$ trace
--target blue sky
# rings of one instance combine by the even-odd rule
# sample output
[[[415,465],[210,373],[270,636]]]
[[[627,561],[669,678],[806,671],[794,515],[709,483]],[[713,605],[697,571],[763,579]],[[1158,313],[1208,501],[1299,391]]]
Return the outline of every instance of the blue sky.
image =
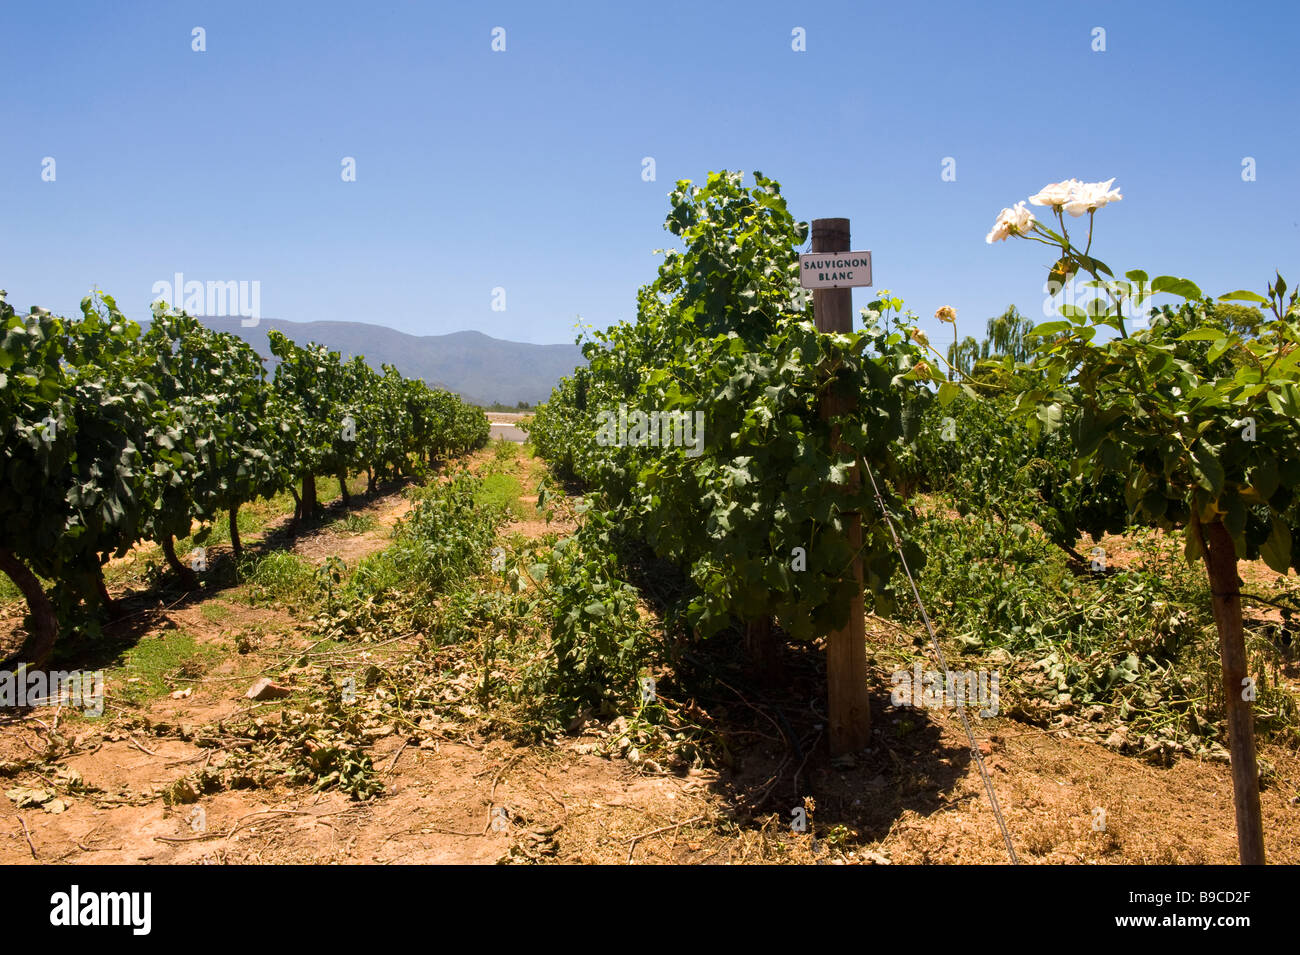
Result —
[[[17,307],[39,304],[69,315],[94,283],[112,293],[132,316],[144,316],[158,280],[260,281],[263,317],[371,321],[421,335],[468,329],[526,342],[571,342],[576,318],[599,326],[634,317],[636,287],[653,278],[672,183],[723,168],[760,171],[780,181],[796,217],[849,216],[856,248],[872,249],[876,284],[903,296],[933,332],[936,307],[955,305],[962,334],[982,334],[984,320],[1011,303],[1041,318],[1048,249],[1028,243],[984,244],[998,210],[1061,178],[1115,179],[1125,200],[1099,212],[1095,252],[1114,268],[1185,275],[1212,293],[1263,286],[1277,268],[1300,283],[1300,152],[1295,121],[1297,4],[1274,2],[1239,9],[1220,3],[708,3],[312,3],[7,3],[0,10],[7,65],[1,93],[0,284]],[[357,181],[341,181],[342,157],[356,158]],[[206,30],[206,52],[191,50],[193,27]],[[491,30],[506,29],[506,51],[493,53]],[[657,181],[642,180],[642,158],[655,158]],[[955,159],[956,181],[941,181],[943,157]],[[791,50],[794,27],[806,30],[806,52]],[[1256,181],[1242,181],[1243,158],[1255,159]],[[55,181],[42,181],[43,158],[55,158]],[[506,289],[505,312],[491,309],[495,287]],[[1106,51],[1093,51],[1093,28],[1105,29]],[[866,305],[873,290],[857,289],[854,306]]]

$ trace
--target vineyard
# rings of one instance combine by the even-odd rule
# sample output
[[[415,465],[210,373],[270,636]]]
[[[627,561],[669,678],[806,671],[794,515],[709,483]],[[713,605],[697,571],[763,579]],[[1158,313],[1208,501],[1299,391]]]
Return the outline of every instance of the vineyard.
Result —
[[[5,446],[7,488],[0,541],[0,566],[24,595],[30,611],[31,634],[21,658],[37,669],[49,661],[61,624],[88,627],[117,612],[104,584],[103,564],[145,541],[158,543],[173,573],[190,590],[199,584],[193,567],[179,560],[173,541],[190,535],[195,522],[208,526],[194,541],[201,545],[213,522],[224,517],[234,561],[241,559],[239,507],[288,489],[294,496],[295,518],[310,520],[318,513],[316,482],[321,475],[337,476],[346,502],[348,473],[365,470],[371,491],[376,482],[486,443],[489,428],[483,413],[386,367],[380,376],[359,357],[347,362],[317,346],[301,347],[274,331],[270,343],[279,363],[270,382],[254,349],[233,335],[211,332],[193,318],[158,308],[146,332],[119,312],[111,296],[87,297],[79,321],[66,321],[38,309],[19,317],[0,291],[4,338],[0,350],[0,393],[10,427]],[[51,599],[42,578],[55,586]]]
[[[797,253],[809,230],[790,216],[773,180],[719,173],[701,187],[679,182],[666,226],[686,248],[667,252],[657,279],[640,291],[637,321],[596,334],[584,350],[589,362],[538,411],[533,441],[562,474],[579,482],[629,547],[642,543],[682,573],[687,591],[672,609],[683,632],[698,640],[735,626],[745,631],[754,667],[780,681],[780,640],[820,637],[841,626],[862,583],[878,617],[930,627],[939,664],[948,669],[910,573],[919,569],[942,632],[961,652],[982,657],[987,670],[1024,669],[1011,692],[1011,713],[1038,725],[1074,726],[1118,749],[1162,760],[1178,754],[1225,758],[1230,741],[1242,861],[1263,862],[1259,791],[1255,726],[1294,745],[1297,711],[1289,625],[1296,595],[1286,579],[1300,564],[1291,539],[1297,524],[1295,436],[1300,413],[1300,310],[1280,274],[1264,295],[1242,290],[1210,300],[1189,280],[1131,270],[1120,280],[1092,251],[1094,214],[1121,196],[1106,183],[1051,184],[1029,200],[1055,213],[1057,230],[1039,222],[1023,203],[1003,211],[987,241],[1028,238],[1055,248],[1049,279],[1058,287],[1082,273],[1100,293],[1086,307],[1063,305],[1060,320],[1033,325],[1014,311],[991,321],[983,344],[967,338],[940,352],[889,293],[865,309],[863,331],[821,335],[798,279]],[[698,416],[711,429],[701,456],[666,448],[652,433],[593,443],[590,421],[616,405]],[[1111,567],[1101,545],[1084,558],[1076,547],[1141,527],[1141,563]],[[1241,594],[1237,561],[1263,561],[1267,594]],[[1169,545],[1180,536],[1186,561],[1203,563],[1203,583],[1170,560]],[[1065,217],[1088,216],[1087,246],[1081,250],[1069,237]],[[1255,618],[1246,642],[1242,599],[1278,615]],[[1130,335],[1124,319],[1136,309],[1144,327]],[[860,548],[857,544],[856,515],[868,516]],[[1154,307],[1157,295],[1181,302]]]
[[[75,321],[1,304],[0,388],[7,422],[0,568],[6,572],[10,666],[103,671],[103,710],[92,714],[52,698],[21,709],[0,731],[0,771],[8,778],[9,858],[43,861],[926,862],[1255,862],[1300,860],[1300,674],[1293,642],[1300,519],[1300,300],[1279,275],[1263,291],[1209,296],[1188,279],[1112,269],[1092,254],[1094,217],[1120,196],[1107,184],[1057,184],[1004,212],[988,239],[1045,243],[1051,281],[1089,277],[1098,298],[1037,325],[1010,309],[984,335],[945,342],[931,342],[899,296],[881,290],[850,332],[824,332],[798,269],[811,227],[793,217],[774,179],[722,172],[675,186],[665,226],[677,243],[636,298],[637,318],[585,336],[581,366],[525,422],[528,445],[489,441],[489,416],[446,392],[272,331],[273,374],[247,343],[159,305],[144,331],[103,294],[86,298]],[[827,641],[855,612],[866,622],[864,746],[844,749],[829,737]],[[1080,249],[1067,226],[1086,215],[1088,242]]]

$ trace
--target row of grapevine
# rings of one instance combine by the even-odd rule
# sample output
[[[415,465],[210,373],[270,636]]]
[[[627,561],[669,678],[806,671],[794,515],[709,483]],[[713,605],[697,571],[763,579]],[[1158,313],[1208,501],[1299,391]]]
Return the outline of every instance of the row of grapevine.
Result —
[[[145,540],[158,542],[174,571],[191,587],[194,573],[176,557],[173,539],[189,535],[194,523],[228,518],[233,549],[240,553],[237,516],[240,505],[288,489],[294,492],[300,518],[316,516],[315,478],[367,471],[371,482],[486,443],[489,429],[483,412],[388,367],[376,373],[359,357],[347,362],[319,345],[300,346],[272,331],[272,349],[279,362],[271,379],[254,349],[237,336],[208,329],[192,317],[157,306],[147,331],[125,317],[110,296],[83,299],[79,320],[65,320],[38,309],[19,316],[0,291],[0,412],[8,423],[4,448],[4,495],[0,497],[0,565],[26,597],[32,634],[23,656],[39,666],[48,658],[63,620],[78,606],[104,607],[103,564]]]
[[[643,540],[690,575],[695,593],[686,612],[691,625],[705,636],[738,621],[762,629],[774,618],[791,637],[808,638],[844,624],[854,579],[845,515],[875,508],[868,484],[854,480],[855,465],[866,460],[880,477],[893,478],[908,420],[904,408],[932,401],[921,349],[901,328],[898,299],[876,302],[865,330],[823,335],[812,324],[811,299],[798,285],[798,250],[809,229],[790,215],[776,183],[756,173],[754,187],[746,187],[737,173],[713,173],[702,187],[678,182],[665,228],[683,240],[684,251],[668,251],[655,281],[639,291],[637,320],[598,333],[583,346],[588,366],[562,382],[529,427],[539,454],[588,485],[619,527]],[[870,526],[863,553],[866,583],[881,602],[888,602],[897,557],[884,527]],[[601,439],[599,422],[636,416],[654,414],[660,426]],[[825,411],[827,396],[837,396],[836,411]]]

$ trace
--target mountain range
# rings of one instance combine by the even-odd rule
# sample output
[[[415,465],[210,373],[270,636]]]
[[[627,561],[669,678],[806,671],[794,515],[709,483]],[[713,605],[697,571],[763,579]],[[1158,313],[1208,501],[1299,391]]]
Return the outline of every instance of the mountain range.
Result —
[[[243,327],[239,318],[199,317],[201,322],[214,330],[234,333],[249,342],[273,369],[276,359],[270,354],[268,332],[275,328],[300,345],[313,341],[341,354],[346,359],[359,354],[377,371],[383,363],[396,367],[404,376],[423,379],[432,386],[445,388],[476,404],[534,404],[547,399],[556,383],[586,361],[576,344],[539,345],[497,339],[473,330],[440,335],[417,336],[369,323],[329,321],[296,322],[262,318],[255,327]]]

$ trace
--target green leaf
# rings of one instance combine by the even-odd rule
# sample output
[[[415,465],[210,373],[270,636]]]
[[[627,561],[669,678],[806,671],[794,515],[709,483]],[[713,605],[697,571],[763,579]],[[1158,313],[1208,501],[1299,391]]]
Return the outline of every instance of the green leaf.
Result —
[[[1247,301],[1267,305],[1269,301],[1267,298],[1249,290],[1238,290],[1218,296],[1218,301]]]
[[[1204,297],[1199,287],[1189,280],[1166,275],[1157,277],[1151,281],[1151,292],[1156,293],[1164,292],[1176,295],[1189,300],[1198,300]]]
[[[1051,403],[1053,404],[1041,405],[1037,408],[1036,417],[1049,432],[1056,430],[1060,425],[1062,413],[1062,409],[1060,403]]]
[[[1291,562],[1292,536],[1289,528],[1279,515],[1273,514],[1271,532],[1268,538],[1260,547],[1260,554],[1265,563],[1274,571],[1283,575],[1287,574]]]
[[[1113,272],[1105,263],[1097,259],[1090,257],[1081,257],[1082,260],[1090,265],[1096,271],[1102,274],[1113,277]]]
[[[1082,458],[1091,455],[1105,438],[1110,426],[1121,414],[1117,408],[1096,416],[1090,409],[1084,409],[1083,413],[1077,418],[1075,444],[1077,454]]]
[[[1125,274],[1127,278],[1134,282],[1141,283],[1147,283],[1149,280],[1147,273],[1144,271],[1135,269],[1127,272]]]
[[[1201,442],[1191,450],[1192,469],[1199,485],[1212,494],[1216,496],[1221,493],[1225,479],[1225,474],[1223,466],[1216,452]]]
[[[956,384],[950,381],[943,381],[939,387],[937,397],[939,404],[943,407],[948,407],[961,391],[961,388]]]
[[[1279,485],[1279,472],[1276,458],[1267,458],[1259,463],[1252,471],[1250,477],[1251,485],[1262,498],[1266,501],[1270,499],[1276,491]]]
[[[1228,333],[1222,329],[1216,328],[1209,326],[1202,326],[1186,333],[1178,337],[1176,341],[1217,341],[1226,337]]]
[[[1210,348],[1207,353],[1207,361],[1212,364],[1218,361],[1229,348],[1236,344],[1236,336],[1228,336],[1217,340]]]
[[[1035,326],[1029,333],[1030,336],[1037,337],[1043,337],[1056,335],[1069,330],[1072,326],[1070,322],[1062,321],[1049,321]],[[1077,308],[1077,306],[1062,306],[1063,313],[1066,308]]]
[[[1168,500],[1162,492],[1154,487],[1146,491],[1141,500],[1141,507],[1146,517],[1152,520],[1157,520],[1165,514],[1168,506]]]
[[[1064,286],[1076,272],[1076,265],[1071,259],[1062,257],[1052,266],[1049,272],[1049,284],[1056,286]]]
[[[1040,222],[1039,224],[1039,228],[1058,245],[1064,246],[1066,241],[1063,236],[1057,234],[1044,223]]]

